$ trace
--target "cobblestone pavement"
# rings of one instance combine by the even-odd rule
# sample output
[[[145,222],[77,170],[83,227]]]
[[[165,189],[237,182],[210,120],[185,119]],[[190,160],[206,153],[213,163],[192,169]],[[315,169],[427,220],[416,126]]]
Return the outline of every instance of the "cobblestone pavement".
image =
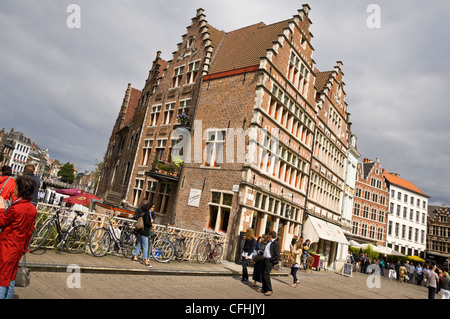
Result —
[[[149,269],[144,265],[133,263],[128,259],[114,255],[97,258],[87,254],[75,255],[66,253],[58,254],[53,251],[45,251],[44,253],[27,254],[27,264],[32,270],[31,285],[25,288],[16,287],[15,292],[16,298],[21,299],[186,299],[265,299],[414,299],[427,299],[427,291],[425,287],[413,284],[390,281],[386,278],[376,278],[367,274],[355,273],[350,277],[343,276],[333,271],[314,271],[310,273],[299,272],[300,285],[295,288],[289,286],[292,282],[292,278],[289,274],[289,268],[274,271],[272,277],[273,295],[268,297],[258,292],[255,288],[240,282],[241,266],[233,262],[224,261],[220,264],[200,264],[196,262],[181,262],[159,263],[151,260],[153,267]],[[249,267],[250,277],[253,269]],[[73,271],[79,269],[79,275]]]

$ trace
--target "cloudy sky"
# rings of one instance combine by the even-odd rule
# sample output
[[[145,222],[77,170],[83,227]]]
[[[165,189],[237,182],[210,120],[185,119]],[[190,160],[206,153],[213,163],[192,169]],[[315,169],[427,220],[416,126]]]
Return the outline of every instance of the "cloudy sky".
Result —
[[[385,0],[313,0],[300,2],[292,0],[188,0],[85,0],[38,0],[1,0],[0,6],[0,129],[21,131],[42,147],[49,150],[51,158],[73,163],[80,171],[93,169],[96,161],[102,161],[128,82],[138,89],[142,89],[149,70],[158,50],[162,51],[162,57],[169,61],[198,8],[204,8],[207,22],[219,30],[230,31],[260,22],[269,24],[290,18],[307,2],[311,8],[314,58],[320,71],[332,70],[338,60],[343,62],[345,87],[353,131],[358,137],[358,149],[365,158],[378,159],[386,170],[396,172],[430,196],[430,203],[450,205],[450,170],[446,167],[450,161],[450,110],[445,94],[450,73],[450,18],[450,1]],[[68,28],[67,21],[75,11],[67,10],[70,4],[77,4],[80,10],[80,28]],[[375,4],[380,11],[372,9],[371,4]]]

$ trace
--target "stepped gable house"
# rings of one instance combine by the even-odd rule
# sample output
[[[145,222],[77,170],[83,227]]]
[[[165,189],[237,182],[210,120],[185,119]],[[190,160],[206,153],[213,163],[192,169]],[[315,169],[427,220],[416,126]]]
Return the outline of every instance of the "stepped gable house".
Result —
[[[125,138],[123,150],[128,149],[134,158],[111,151],[111,141],[108,147],[99,195],[114,192],[123,198],[123,203],[135,208],[145,199],[155,203],[158,223],[170,223],[178,227],[202,231],[216,231],[226,235],[228,244],[226,259],[234,259],[238,254],[241,232],[252,226],[258,236],[272,229],[277,231],[283,250],[287,250],[292,240],[301,237],[305,220],[312,217],[325,221],[339,228],[344,181],[346,156],[349,142],[349,127],[341,61],[331,71],[321,72],[315,66],[310,28],[309,6],[305,5],[290,19],[268,25],[262,22],[229,32],[219,31],[206,21],[203,9],[198,10],[170,61],[161,60],[159,51],[128,128],[122,128]],[[331,264],[336,258],[337,243],[323,238],[315,244],[318,252],[326,248]],[[116,123],[113,133],[115,141],[121,133]],[[121,108],[120,119],[130,110]],[[179,121],[186,114],[188,121]],[[116,165],[120,173],[114,174]]]

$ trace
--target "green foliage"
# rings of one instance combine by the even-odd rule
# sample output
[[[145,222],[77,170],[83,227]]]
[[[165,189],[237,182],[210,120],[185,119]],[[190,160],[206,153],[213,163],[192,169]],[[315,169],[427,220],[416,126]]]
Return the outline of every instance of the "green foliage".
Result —
[[[66,183],[73,183],[75,179],[75,172],[73,164],[72,164],[68,162],[62,166],[57,175],[58,176],[62,179],[60,180]]]

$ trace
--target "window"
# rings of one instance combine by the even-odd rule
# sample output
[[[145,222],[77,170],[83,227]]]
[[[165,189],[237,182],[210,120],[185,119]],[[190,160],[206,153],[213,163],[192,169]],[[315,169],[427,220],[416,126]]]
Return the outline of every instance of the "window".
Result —
[[[200,62],[201,61],[196,61],[188,64],[187,79],[187,84],[189,84],[195,82],[196,78],[197,78]]]
[[[231,207],[232,206],[233,194],[224,192],[217,191],[213,191],[211,201],[209,204],[210,213],[208,225],[208,228],[215,230],[213,231],[227,232],[229,222]]]
[[[361,235],[362,237],[366,237],[367,235],[367,226],[366,224],[362,224],[361,231]]]
[[[211,130],[207,132],[207,138],[205,152],[206,150],[206,155],[205,166],[215,167],[219,167],[223,162],[223,147],[225,140],[225,131],[219,130]]]
[[[155,198],[156,189],[157,185],[157,182],[153,181],[147,181],[146,198],[147,201],[151,203],[154,202]]]
[[[161,214],[166,214],[169,206],[168,204],[171,191],[171,184],[167,183],[162,183],[159,192],[159,207],[157,211]]]
[[[156,126],[157,125],[158,117],[159,119],[159,114],[161,110],[161,105],[156,105],[152,107],[151,117],[151,121],[150,125],[152,126]]]
[[[173,83],[173,87],[177,87],[181,85],[181,82],[182,76],[184,72],[185,66],[181,66],[174,69]]]
[[[138,205],[140,201],[140,197],[142,193],[143,189],[144,181],[143,179],[136,179],[135,181],[136,183],[133,192],[134,194],[133,205],[136,206]]]
[[[360,209],[360,205],[359,203],[355,203],[354,208],[354,213],[352,213],[356,216],[359,216]]]
[[[147,165],[149,164],[149,160],[152,146],[153,142],[153,140],[146,140],[144,141],[143,154],[143,158],[142,165]]]
[[[185,114],[187,115],[189,112],[191,101],[189,98],[188,100],[186,100],[180,101],[180,105],[178,109],[178,115]]]
[[[167,139],[158,139],[157,142],[156,151],[157,159],[160,161],[162,161],[164,157],[164,151],[167,143]]]
[[[175,102],[171,102],[173,103],[168,103],[165,105],[164,118],[164,124],[170,124],[174,111],[175,106]]]
[[[392,235],[392,221],[389,221],[388,226],[388,234],[391,235]]]
[[[353,222],[352,229],[352,234],[357,235],[358,233],[358,222]]]

